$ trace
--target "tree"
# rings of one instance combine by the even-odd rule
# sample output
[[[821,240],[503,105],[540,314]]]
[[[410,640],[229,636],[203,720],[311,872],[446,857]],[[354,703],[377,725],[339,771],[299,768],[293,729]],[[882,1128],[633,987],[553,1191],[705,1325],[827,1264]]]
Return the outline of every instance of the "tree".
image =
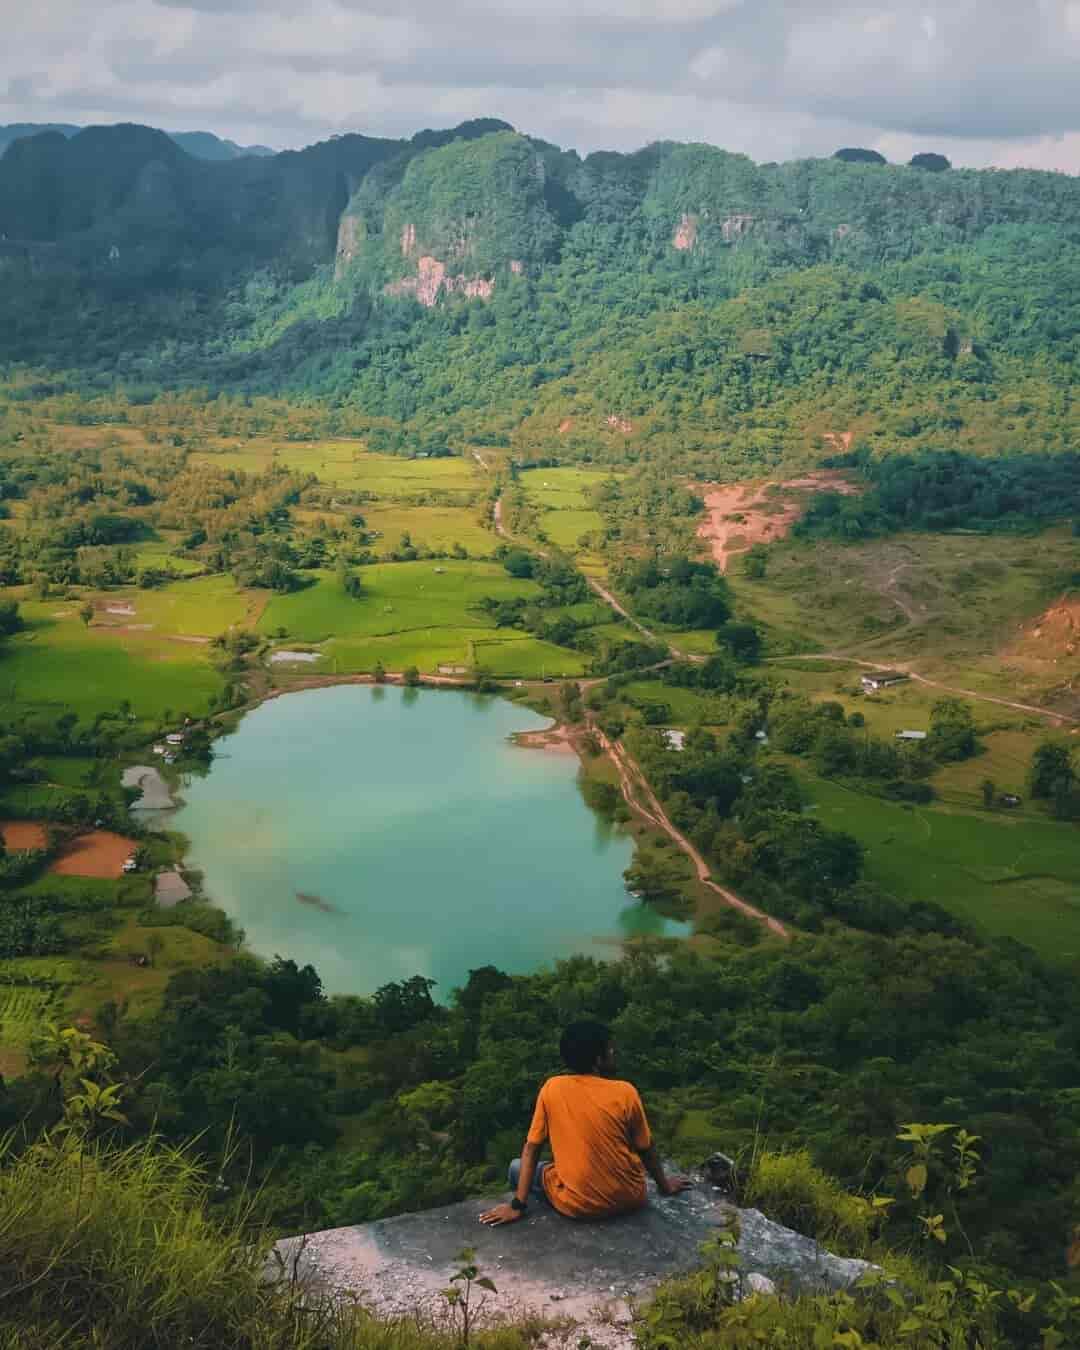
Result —
[[[749,579],[762,579],[766,576],[768,556],[767,550],[763,544],[755,542],[743,557],[743,573]]]
[[[938,153],[932,152],[922,152],[914,155],[909,162],[909,166],[937,173],[949,170],[952,166],[948,158]]]
[[[381,661],[377,661],[373,669],[373,679],[376,684],[381,684],[385,683],[386,677],[386,670]]]
[[[0,636],[9,636],[20,631],[23,627],[24,623],[20,615],[17,601],[10,599],[0,599]]]
[[[927,746],[936,759],[942,762],[955,762],[971,757],[978,749],[973,716],[969,705],[957,698],[947,697],[933,704]]]
[[[725,622],[716,631],[716,642],[717,646],[728,651],[738,662],[753,663],[758,660],[761,650],[761,636],[754,624],[743,622]]]
[[[1076,781],[1076,776],[1071,749],[1061,742],[1045,741],[1034,750],[1029,775],[1029,787],[1032,798],[1049,800],[1062,793],[1071,791]]]
[[[79,616],[86,627],[89,627],[94,617],[95,612],[93,604],[88,600],[80,607]]]
[[[992,808],[994,804],[997,792],[997,787],[995,783],[992,779],[986,778],[981,782],[981,791],[984,807],[988,809]]]
[[[512,576],[518,578],[532,578],[534,570],[534,562],[532,556],[522,550],[511,550],[502,559],[504,569]]]
[[[405,686],[410,687],[417,687],[421,682],[419,671],[415,665],[409,665],[403,672],[402,680]]]
[[[856,147],[845,147],[834,152],[833,158],[842,162],[879,165],[886,165],[888,161],[883,155],[872,149]]]

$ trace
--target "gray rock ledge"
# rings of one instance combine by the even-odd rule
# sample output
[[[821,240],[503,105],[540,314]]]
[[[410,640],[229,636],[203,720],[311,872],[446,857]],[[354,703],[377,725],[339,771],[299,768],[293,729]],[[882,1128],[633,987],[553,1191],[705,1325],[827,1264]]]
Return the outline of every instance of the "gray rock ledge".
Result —
[[[284,1239],[275,1244],[271,1274],[295,1279],[314,1292],[349,1292],[379,1317],[390,1319],[428,1313],[437,1318],[445,1306],[440,1295],[458,1264],[455,1258],[464,1246],[475,1248],[478,1266],[495,1282],[499,1294],[489,1299],[484,1320],[491,1321],[532,1312],[550,1318],[569,1318],[580,1331],[587,1331],[595,1346],[624,1347],[634,1344],[630,1331],[631,1304],[644,1302],[663,1279],[687,1273],[701,1265],[700,1245],[737,1220],[743,1292],[771,1292],[766,1282],[791,1295],[848,1288],[873,1267],[867,1262],[835,1256],[807,1237],[771,1221],[756,1209],[736,1209],[703,1180],[696,1179],[695,1189],[673,1198],[660,1198],[651,1187],[648,1206],[632,1215],[596,1222],[572,1222],[534,1200],[525,1219],[493,1230],[478,1223],[479,1215],[496,1201],[473,1199],[439,1209]]]

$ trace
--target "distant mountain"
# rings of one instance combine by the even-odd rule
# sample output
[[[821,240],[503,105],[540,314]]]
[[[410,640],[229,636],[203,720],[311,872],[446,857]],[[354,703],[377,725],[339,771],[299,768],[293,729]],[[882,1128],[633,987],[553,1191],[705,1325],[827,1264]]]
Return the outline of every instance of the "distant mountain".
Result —
[[[378,419],[372,443],[498,444],[558,457],[678,457],[706,474],[732,463],[767,475],[775,465],[869,436],[877,448],[1061,449],[1080,444],[1080,401],[1070,397],[1080,365],[1080,180],[1029,170],[927,172],[925,167],[824,159],[765,165],[705,144],[655,143],[633,154],[568,152],[489,118],[398,140],[349,135],[265,158],[197,159],[161,131],[130,125],[47,132],[12,143],[0,164],[0,361],[51,369],[92,388],[121,381],[145,394],[176,386],[296,395],[346,403]]]
[[[244,156],[270,156],[277,152],[268,147],[260,145],[243,147],[234,142],[203,131],[164,133],[189,154],[197,158],[214,161],[230,160]],[[84,128],[70,124],[56,124],[17,123],[0,126],[0,156],[13,140],[48,132],[57,132],[69,139]]]

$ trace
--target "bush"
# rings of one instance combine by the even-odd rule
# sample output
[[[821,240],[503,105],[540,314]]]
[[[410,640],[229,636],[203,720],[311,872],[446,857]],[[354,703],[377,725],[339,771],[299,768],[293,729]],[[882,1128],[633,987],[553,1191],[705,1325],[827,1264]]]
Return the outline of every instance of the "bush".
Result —
[[[869,1246],[879,1219],[869,1201],[848,1193],[812,1163],[808,1152],[802,1150],[791,1153],[760,1153],[755,1161],[743,1202],[760,1209],[770,1218],[849,1254],[861,1254]]]
[[[227,1208],[220,1219],[211,1216],[212,1183],[187,1152],[150,1142],[120,1152],[48,1145],[31,1148],[0,1171],[0,1267],[4,1272],[4,1298],[0,1303],[0,1348],[27,1350],[175,1350],[425,1350],[449,1349],[459,1340],[419,1330],[415,1324],[377,1324],[344,1300],[322,1305],[291,1282],[267,1283],[263,1276],[271,1237],[249,1226],[251,1211],[245,1199]],[[475,1345],[493,1350],[524,1350],[526,1342],[515,1330],[477,1335]]]

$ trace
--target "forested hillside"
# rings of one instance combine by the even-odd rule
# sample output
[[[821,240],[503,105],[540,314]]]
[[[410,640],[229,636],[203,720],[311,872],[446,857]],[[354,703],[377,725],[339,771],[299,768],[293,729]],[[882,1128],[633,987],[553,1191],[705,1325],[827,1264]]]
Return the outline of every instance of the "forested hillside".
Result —
[[[15,142],[0,161],[0,268],[4,272],[0,358],[60,372],[86,392],[122,384],[140,398],[171,386],[281,393],[345,405],[399,429],[382,433],[383,449],[410,448],[436,437],[458,450],[485,443],[569,458],[677,458],[692,472],[745,472],[819,456],[829,435],[851,431],[878,449],[1059,450],[1074,445],[1071,388],[1078,338],[1080,186],[1068,176],[1030,171],[944,171],[829,160],[762,165],[705,145],[654,144],[634,154],[565,152],[490,120],[394,142],[346,135],[301,151],[213,164],[193,159],[162,133],[134,126],[88,129],[69,139],[57,132]]]

